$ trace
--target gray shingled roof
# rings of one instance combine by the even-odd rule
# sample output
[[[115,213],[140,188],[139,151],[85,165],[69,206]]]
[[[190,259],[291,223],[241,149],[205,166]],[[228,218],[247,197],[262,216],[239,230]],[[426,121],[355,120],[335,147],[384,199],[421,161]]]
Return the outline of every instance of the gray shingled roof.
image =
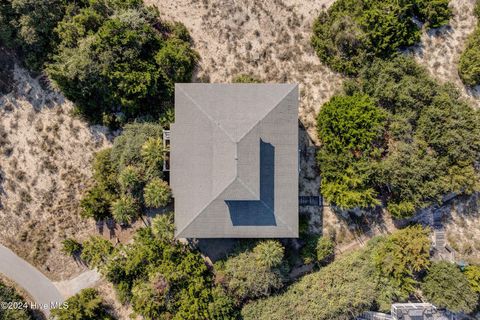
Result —
[[[175,216],[176,236],[180,238],[298,237],[298,86],[291,84],[175,84],[175,123],[171,125],[170,178],[175,204]]]

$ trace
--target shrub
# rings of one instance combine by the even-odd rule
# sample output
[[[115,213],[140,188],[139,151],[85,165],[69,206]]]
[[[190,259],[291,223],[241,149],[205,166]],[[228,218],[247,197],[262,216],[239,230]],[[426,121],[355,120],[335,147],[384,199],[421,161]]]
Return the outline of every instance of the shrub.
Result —
[[[120,224],[129,224],[136,219],[139,215],[139,207],[137,201],[130,195],[123,195],[118,199],[113,202],[111,206],[112,215],[116,221]]]
[[[480,266],[476,265],[467,266],[464,273],[473,291],[480,294]]]
[[[2,307],[0,310],[0,319],[5,320],[15,319],[16,320],[33,320],[35,319],[30,308],[10,308]],[[0,281],[0,302],[11,303],[14,305],[23,305],[27,303],[15,290],[13,287],[6,286],[5,284]]]
[[[121,189],[124,193],[134,194],[138,193],[138,192],[141,187],[142,183],[142,179],[141,174],[139,169],[131,165],[124,168],[120,173],[118,177],[118,181]]]
[[[261,83],[261,81],[259,79],[252,75],[246,74],[242,74],[235,76],[233,79],[233,83]]]
[[[152,7],[146,8],[139,1],[123,2],[109,0],[104,2],[94,2],[82,3],[76,10],[72,10],[59,24],[56,30],[60,40],[58,52],[52,56],[52,61],[47,67],[47,72],[67,97],[76,103],[78,112],[94,122],[99,122],[103,119],[112,119],[108,115],[118,115],[119,110],[127,120],[143,115],[159,116],[172,102],[173,84],[177,82],[189,82],[198,57],[188,42],[176,37],[187,38],[185,27],[180,31],[178,24],[163,23],[159,18],[158,12]]]
[[[282,263],[284,256],[284,248],[278,241],[272,240],[267,240],[261,242],[254,247],[253,253],[258,263],[269,269],[277,267]]]
[[[437,262],[432,265],[421,287],[423,294],[428,301],[440,308],[446,308],[451,311],[469,313],[473,311],[478,302],[478,296],[469,285],[467,278],[462,273],[456,265],[446,262]]]
[[[384,237],[378,237],[370,240],[365,248],[343,256],[317,271],[305,276],[293,284],[280,294],[264,299],[253,301],[245,305],[242,310],[243,319],[248,320],[252,319],[263,320],[300,319],[352,319],[366,311],[379,306],[383,310],[390,307],[392,301],[401,302],[402,300],[388,293],[398,291],[398,285],[393,281],[385,281],[385,278],[378,273],[378,267],[373,260],[374,252],[386,242],[394,242],[400,244],[396,238],[406,238],[402,244],[407,246],[410,256],[404,258],[408,261],[416,261],[417,258],[423,261],[423,251],[412,249],[420,246],[416,244],[417,239],[413,237],[405,237],[395,233],[390,236]],[[382,269],[394,265],[386,258],[382,262]],[[415,232],[411,230],[406,232],[410,234]],[[423,236],[420,240],[423,245]]]
[[[376,57],[389,58],[396,55],[400,48],[412,45],[420,40],[420,31],[411,18],[415,16],[430,27],[437,27],[447,24],[452,14],[448,6],[448,0],[409,0],[405,2],[376,0],[371,1],[363,0],[338,0],[326,12],[322,12],[315,22],[313,28],[312,44],[317,54],[321,60],[335,70],[350,75],[356,75],[361,67],[366,65]]]
[[[106,240],[99,236],[91,236],[87,241],[83,242],[83,249],[81,255],[81,259],[86,263],[92,268],[101,268],[105,263],[110,255],[113,251],[113,246],[110,241]]]
[[[74,239],[68,238],[62,241],[62,252],[70,256],[76,256],[81,253],[82,247],[82,245]]]
[[[245,251],[234,257],[226,259],[223,270],[219,271],[219,275],[224,275],[226,283],[227,291],[239,302],[255,298],[267,296],[273,291],[282,287],[284,283],[284,277],[282,273],[282,261],[284,253],[283,247],[277,241],[267,241],[259,243],[252,251]]]
[[[412,226],[398,231],[391,235],[375,248],[373,252],[373,261],[380,275],[388,281],[392,283],[392,286],[398,289],[396,293],[397,297],[402,300],[407,299],[417,286],[416,278],[419,273],[427,269],[430,265],[430,248],[431,242],[429,229],[425,229],[420,226]]]
[[[116,319],[107,313],[107,308],[99,294],[95,289],[89,288],[83,290],[66,300],[68,307],[55,309],[52,309],[51,313],[57,320],[70,320],[74,319],[83,320],[111,320]]]
[[[151,224],[152,234],[159,239],[163,241],[172,241],[174,238],[174,234],[175,228],[174,224],[173,213],[168,213],[166,214],[160,214],[154,217]]]
[[[86,218],[93,218],[98,221],[99,220],[103,220],[111,215],[110,206],[113,196],[108,192],[100,185],[95,185],[88,190],[82,198],[80,202],[80,206],[82,209],[81,215]]]
[[[122,134],[115,139],[111,154],[111,160],[114,166],[119,172],[128,165],[132,165],[144,169],[148,166],[142,156],[142,148],[146,142],[155,139],[155,141],[162,140],[163,133],[163,129],[160,125],[153,123],[133,123],[125,126]],[[160,170],[157,174],[161,174]]]
[[[189,319],[233,319],[235,314],[233,302],[220,289],[215,287],[210,270],[199,253],[191,250],[188,246],[178,242],[166,242],[152,234],[151,227],[138,230],[132,242],[126,245],[120,246],[110,258],[107,265],[101,270],[108,280],[112,281],[118,292],[122,294],[123,301],[130,300],[136,313],[147,319],[170,319],[174,320]]]
[[[458,67],[460,77],[465,85],[470,86],[475,86],[480,84],[480,30],[478,27],[468,38],[465,50],[461,54]]]
[[[169,202],[171,198],[171,191],[169,185],[164,181],[159,178],[154,178],[145,186],[144,191],[144,196],[145,204],[149,207],[155,208],[162,207],[166,206]]]
[[[330,239],[326,237],[320,237],[317,242],[316,249],[316,254],[317,260],[321,263],[327,262],[333,257],[334,253],[335,246],[334,242]]]

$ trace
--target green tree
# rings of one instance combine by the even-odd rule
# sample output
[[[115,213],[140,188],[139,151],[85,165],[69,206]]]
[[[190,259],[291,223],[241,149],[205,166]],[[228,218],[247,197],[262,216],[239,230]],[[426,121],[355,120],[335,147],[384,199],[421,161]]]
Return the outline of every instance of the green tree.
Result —
[[[144,196],[145,204],[149,207],[155,208],[162,207],[166,206],[169,202],[171,198],[171,191],[169,185],[164,181],[159,178],[154,178],[144,187]]]
[[[110,208],[111,201],[115,198],[100,185],[95,185],[87,190],[80,201],[80,206],[82,210],[81,215],[86,218],[93,218],[96,220],[103,220],[111,215]]]
[[[446,262],[437,262],[432,265],[422,285],[422,293],[429,302],[440,308],[446,308],[451,311],[469,313],[473,311],[478,302],[478,297],[477,295],[470,286],[468,281],[464,274],[459,269],[456,265]]]
[[[249,299],[262,297],[270,295],[273,291],[283,287],[284,281],[282,262],[284,251],[283,247],[276,241],[271,240],[259,243],[252,251],[245,251],[236,256],[226,260],[223,268],[219,272],[219,277],[225,276],[226,286],[229,293],[239,302]]]
[[[92,236],[82,244],[83,248],[81,255],[81,259],[91,267],[94,268],[101,268],[106,262],[110,255],[113,251],[113,246],[110,241],[106,240],[99,236]]]
[[[0,320],[33,320],[35,319],[30,308],[6,308],[2,307],[0,310]],[[16,292],[14,288],[6,285],[0,281],[0,303],[12,303],[12,305],[16,304],[20,306],[28,303]]]
[[[476,265],[471,265],[467,267],[466,268],[464,273],[473,291],[474,291],[480,294],[480,266]]]
[[[142,179],[141,174],[139,169],[131,165],[127,166],[119,173],[118,180],[121,190],[125,193],[131,194],[133,195],[137,194],[142,184]]]
[[[397,55],[400,48],[413,45],[420,40],[420,31],[413,21],[414,16],[421,21],[427,23],[427,28],[434,28],[447,24],[452,14],[448,6],[448,0],[408,0],[400,2],[391,0],[338,0],[328,10],[321,13],[314,23],[311,43],[320,59],[334,70],[350,75],[356,75],[363,66],[367,66],[375,57],[390,58]]]
[[[317,119],[318,134],[322,145],[317,157],[322,176],[322,182],[321,189],[322,193],[327,200],[342,208],[348,209],[356,207],[370,207],[379,204],[376,191],[371,186],[371,182],[374,171],[375,159],[381,151],[386,115],[384,111],[374,105],[374,101],[366,95],[356,94],[352,96],[337,96],[333,98],[322,107]]]
[[[398,288],[397,294],[399,299],[406,299],[415,289],[417,285],[416,277],[422,271],[426,270],[430,265],[430,230],[422,228],[421,226],[412,226],[398,231],[389,237],[375,248],[373,252],[373,260],[378,272],[391,283],[394,288]]]
[[[58,41],[58,39],[53,31],[58,22],[63,18],[67,6],[63,0],[9,0],[3,1],[0,7],[0,42],[18,51],[25,64],[32,70],[37,72],[41,71],[44,63],[47,59],[48,55],[52,53]]]
[[[173,218],[173,213],[169,213],[165,214],[159,214],[155,216],[152,220],[151,226],[153,235],[159,239],[163,241],[172,241],[174,238],[174,234],[175,228]]]
[[[57,320],[111,320],[116,319],[107,312],[107,308],[99,294],[95,289],[89,288],[88,289],[84,289],[74,296],[66,300],[67,306],[56,309],[52,309],[51,313]]]
[[[189,82],[198,57],[191,47],[190,43],[179,38],[188,38],[188,33],[177,24],[165,23],[160,20],[158,12],[152,7],[147,8],[139,1],[124,2],[108,0],[87,2],[82,8],[70,11],[56,29],[58,35],[61,40],[57,51],[46,68],[49,75],[68,98],[75,102],[79,113],[94,122],[106,121],[110,125],[114,122],[120,123],[124,120],[147,115],[157,117],[172,104],[174,82]]]
[[[129,224],[133,221],[140,215],[139,211],[139,207],[137,201],[130,195],[123,195],[118,199],[114,201],[111,205],[111,209],[112,215],[116,221],[120,224]]]
[[[80,254],[82,250],[82,245],[74,239],[68,238],[62,241],[62,252],[70,256],[76,256]]]

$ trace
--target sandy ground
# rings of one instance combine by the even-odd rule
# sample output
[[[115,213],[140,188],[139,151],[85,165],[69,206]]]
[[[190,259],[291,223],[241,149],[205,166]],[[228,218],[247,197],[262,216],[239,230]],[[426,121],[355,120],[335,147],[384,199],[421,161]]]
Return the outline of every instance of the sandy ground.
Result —
[[[37,79],[32,79],[25,70],[15,67],[13,73],[14,91],[0,97],[0,132],[2,137],[0,159],[1,176],[0,191],[0,242],[10,248],[22,257],[33,264],[53,280],[62,280],[78,273],[85,269],[60,252],[60,242],[66,237],[74,237],[80,240],[95,231],[94,221],[81,219],[78,214],[80,193],[87,187],[91,173],[90,166],[93,152],[109,144],[100,128],[89,127],[83,122],[71,116],[72,104],[64,99],[59,93],[43,89]]]
[[[443,82],[453,82],[461,91],[464,97],[474,106],[480,107],[480,86],[473,89],[464,86],[458,74],[458,62],[461,54],[465,48],[467,38],[473,31],[477,23],[477,19],[473,13],[476,0],[450,0],[450,6],[454,14],[448,26],[422,33],[421,43],[413,48],[412,50],[417,61],[428,69],[433,76]]]
[[[328,100],[341,85],[341,77],[321,64],[310,45],[311,25],[322,8],[334,2],[330,0],[322,1],[281,0],[265,1],[243,0],[217,0],[213,1],[203,0],[146,0],[145,3],[157,6],[163,18],[182,22],[189,30],[194,41],[194,45],[201,57],[200,65],[197,75],[197,81],[222,82],[230,82],[232,78],[240,74],[252,74],[266,82],[284,82],[299,83],[301,96],[300,109],[300,118],[313,140],[316,141],[315,128],[315,116],[321,105]]]

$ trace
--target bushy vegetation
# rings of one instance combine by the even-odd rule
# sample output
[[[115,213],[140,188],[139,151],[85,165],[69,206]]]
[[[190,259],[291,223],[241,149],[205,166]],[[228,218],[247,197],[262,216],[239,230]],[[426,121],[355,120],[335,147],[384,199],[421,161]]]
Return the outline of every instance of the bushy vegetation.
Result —
[[[459,73],[460,77],[465,85],[470,86],[475,86],[480,84],[480,28],[476,27],[472,34],[468,38],[465,49],[462,53],[460,57],[458,68]],[[476,4],[475,12],[477,19],[480,18],[480,1],[477,1]]]
[[[425,24],[429,28],[435,28],[447,24],[452,14],[448,6],[448,0],[408,0],[402,1],[386,0],[337,0],[327,11],[322,12],[315,22],[313,29],[312,44],[321,60],[333,69],[348,75],[355,75],[361,68],[369,63],[376,57],[389,58],[397,54],[400,49],[415,44],[420,38],[420,31],[413,19],[414,17]]]
[[[82,245],[74,239],[68,238],[62,241],[62,252],[68,255],[73,257],[77,256],[81,253],[82,249]]]
[[[233,296],[240,303],[252,299],[268,296],[274,291],[280,289],[284,284],[285,273],[284,256],[284,248],[278,241],[272,240],[267,240],[259,243],[251,250],[247,250],[235,256],[228,259],[223,263],[217,264],[217,278],[223,282],[229,294]]]
[[[261,80],[254,76],[249,74],[242,74],[235,76],[233,79],[233,83],[261,83]]]
[[[473,291],[479,294],[480,294],[480,266],[476,265],[467,266],[464,273]]]
[[[23,59],[26,65],[34,71],[39,72],[42,68],[49,55],[54,51],[58,38],[54,31],[57,24],[63,17],[67,8],[65,0],[3,0],[0,5],[0,44],[16,50]]]
[[[426,299],[437,307],[442,308],[446,308],[451,311],[456,312],[470,313],[474,310],[478,303],[478,294],[469,286],[469,282],[465,276],[456,265],[448,262],[438,262],[433,264],[430,268],[427,276],[426,276],[422,285],[422,292]]]
[[[31,320],[35,319],[30,309],[28,308],[20,308],[17,306],[22,305],[28,303],[22,299],[15,290],[15,289],[11,287],[6,285],[0,281],[0,303],[12,303],[11,307],[4,307],[0,308],[0,320],[9,320],[13,319],[18,320]]]
[[[417,226],[399,231],[391,236],[379,237],[370,241],[366,248],[341,257],[319,271],[306,276],[292,285],[282,294],[247,304],[241,312],[244,319],[274,320],[287,319],[351,319],[365,311],[378,306],[385,311],[389,309],[391,301],[402,302],[402,297],[396,294],[402,289],[402,283],[413,283],[418,276],[428,265],[428,246],[423,245],[429,242],[428,232]],[[387,255],[395,256],[395,266]],[[405,278],[400,283],[395,280],[399,276]],[[391,248],[393,252],[387,252],[386,248]]]
[[[92,237],[91,244],[83,243],[84,251],[81,258],[88,258],[89,264],[98,267],[103,275],[115,286],[119,299],[125,303],[129,302],[136,313],[146,319],[235,319],[235,313],[234,302],[225,293],[222,288],[215,285],[213,279],[213,275],[198,252],[194,251],[187,246],[173,239],[173,222],[170,215],[167,219],[160,215],[153,219],[152,228],[140,229],[135,235],[133,242],[113,248],[110,244],[104,244],[104,240]],[[85,253],[86,248],[90,248],[90,253]]]
[[[157,10],[152,7],[146,7],[141,0],[120,1],[116,0],[69,1],[59,0],[5,0],[0,5],[0,45],[5,45],[17,51],[29,68],[38,72],[46,70],[50,77],[70,100],[76,103],[77,112],[91,121],[111,126],[116,126],[129,119],[148,116],[158,117],[172,106],[174,82],[189,82],[198,59],[197,53],[191,48],[190,37],[185,27],[181,24],[162,21]]]
[[[108,313],[107,308],[99,294],[95,289],[89,288],[88,289],[84,289],[75,295],[66,300],[68,307],[64,307],[52,310],[52,314],[56,320],[114,320],[115,318]]]
[[[149,123],[135,123],[126,125],[122,134],[116,138],[112,148],[103,150],[97,153],[93,162],[93,177],[95,181],[94,185],[86,192],[81,201],[82,212],[83,216],[101,220],[111,216],[118,222],[122,224],[129,224],[140,216],[145,206],[155,208],[167,206],[171,197],[171,192],[168,184],[161,179],[164,155],[162,136],[162,128],[159,124]]]
[[[370,67],[363,69],[358,78],[345,83],[343,95],[333,97],[321,110],[318,116],[318,130],[322,146],[317,157],[322,175],[322,193],[328,201],[343,209],[366,208],[380,204],[380,198],[384,199],[389,211],[397,218],[409,217],[418,209],[440,202],[446,194],[470,194],[480,189],[478,168],[474,166],[480,155],[480,113],[467,105],[451,85],[439,85],[428,76],[426,71],[409,58],[398,57],[389,61],[376,60]]]
[[[183,26],[160,21],[158,12],[152,8],[145,8],[142,2],[134,0],[125,2],[99,0],[71,8],[66,16],[58,25],[55,30],[60,40],[57,51],[47,69],[50,76],[62,90],[67,97],[76,103],[79,112],[94,121],[108,123],[119,120],[119,111],[126,119],[147,114],[159,116],[172,100],[174,82],[189,82],[197,59],[197,54],[191,49],[188,34]]]

